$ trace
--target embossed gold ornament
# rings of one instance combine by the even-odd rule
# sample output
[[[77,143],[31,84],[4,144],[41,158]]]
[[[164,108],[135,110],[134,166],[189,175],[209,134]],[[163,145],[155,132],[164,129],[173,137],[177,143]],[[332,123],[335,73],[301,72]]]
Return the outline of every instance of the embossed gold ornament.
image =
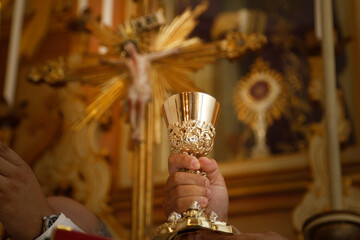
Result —
[[[192,120],[188,121],[181,123],[176,122],[168,126],[168,133],[171,151],[175,153],[187,153],[196,157],[205,156],[210,152],[213,147],[214,143],[215,135],[216,131],[214,126],[210,123],[201,122],[196,120]]]
[[[261,34],[254,33],[252,34],[243,34],[239,32],[233,31],[229,31],[226,35],[225,39],[221,41],[219,45],[222,51],[223,50],[224,52],[226,57],[230,59],[235,59],[243,56],[246,52],[250,51],[254,51],[260,49],[263,45],[267,43],[267,39],[265,35]]]
[[[249,125],[255,134],[255,145],[252,149],[252,157],[261,157],[269,155],[269,150],[266,144],[266,133],[268,126],[272,124],[274,120],[279,119],[284,112],[287,106],[288,96],[284,82],[284,78],[282,74],[270,68],[269,63],[265,62],[262,58],[258,58],[253,65],[250,73],[242,79],[239,82],[235,90],[234,99],[235,108],[237,112],[237,116],[239,120]]]
[[[200,230],[209,230],[220,234],[224,234],[228,235],[233,234],[237,231],[233,227],[225,222],[217,220],[217,214],[212,211],[208,216],[200,206],[198,202],[194,201],[190,207],[182,214],[174,212],[170,215],[167,222],[159,226],[155,231],[155,236],[152,240],[165,240],[177,239],[178,235],[186,232]]]
[[[71,126],[73,130],[80,130],[92,121],[100,121],[103,115],[109,111],[116,101],[121,101],[128,98],[128,91],[133,82],[126,66],[122,64],[103,64],[109,60],[125,60],[121,53],[121,45],[128,40],[135,40],[140,54],[152,54],[176,49],[173,54],[152,61],[147,73],[149,78],[151,89],[151,98],[154,108],[153,114],[148,118],[154,120],[154,143],[160,143],[161,104],[165,99],[168,92],[200,91],[200,89],[193,83],[192,74],[207,65],[215,62],[217,58],[238,58],[242,56],[248,51],[252,51],[262,47],[266,40],[265,36],[261,34],[253,34],[249,36],[232,31],[223,39],[205,43],[200,38],[190,36],[197,25],[199,16],[209,7],[209,0],[203,0],[193,9],[189,8],[169,22],[165,21],[162,10],[158,10],[158,1],[139,2],[137,10],[132,19],[127,19],[114,30],[110,27],[91,19],[86,22],[86,29],[90,31],[107,49],[107,54],[93,57],[86,57],[86,63],[79,66],[70,66],[66,63],[64,74],[45,80],[47,72],[33,72],[31,78],[33,82],[45,82],[53,86],[63,85],[69,82],[76,81],[93,84],[99,86],[101,90],[94,100],[86,109],[83,116]]]
[[[198,158],[207,155],[211,150],[213,146],[215,137],[215,128],[218,118],[220,110],[220,105],[217,100],[208,94],[197,92],[185,92],[178,94],[176,94],[168,98],[163,104],[163,109],[164,117],[168,130],[170,146],[173,153],[187,153]]]

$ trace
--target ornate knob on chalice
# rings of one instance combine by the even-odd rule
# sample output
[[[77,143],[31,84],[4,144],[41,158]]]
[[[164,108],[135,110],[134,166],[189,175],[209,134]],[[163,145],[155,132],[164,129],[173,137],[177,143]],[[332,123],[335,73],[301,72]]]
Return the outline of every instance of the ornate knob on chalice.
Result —
[[[198,158],[207,155],[212,150],[215,137],[215,127],[218,120],[220,109],[220,104],[215,98],[207,94],[198,92],[183,92],[169,97],[163,104],[163,111],[164,119],[168,129],[169,140],[171,151],[175,153],[187,153]]]

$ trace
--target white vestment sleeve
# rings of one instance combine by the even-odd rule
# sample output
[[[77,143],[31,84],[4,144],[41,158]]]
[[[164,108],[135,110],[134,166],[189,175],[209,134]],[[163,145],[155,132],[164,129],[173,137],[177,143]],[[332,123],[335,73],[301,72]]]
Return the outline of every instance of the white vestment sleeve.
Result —
[[[52,226],[39,236],[33,240],[44,240],[51,237],[53,230],[54,230],[58,227],[56,226],[63,226],[70,227],[72,230],[80,232],[85,232],[82,230],[68,218],[62,213],[61,213],[57,220],[56,220]]]

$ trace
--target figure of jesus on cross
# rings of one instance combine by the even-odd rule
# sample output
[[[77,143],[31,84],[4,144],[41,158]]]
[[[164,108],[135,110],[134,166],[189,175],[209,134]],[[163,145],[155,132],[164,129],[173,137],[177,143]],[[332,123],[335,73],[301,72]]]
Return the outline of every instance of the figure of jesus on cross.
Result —
[[[131,84],[128,90],[127,96],[129,111],[131,130],[131,137],[134,141],[139,142],[141,141],[141,122],[145,115],[145,109],[146,105],[150,100],[152,91],[151,82],[149,76],[150,66],[152,61],[171,55],[175,53],[179,52],[179,48],[170,49],[158,52],[144,53],[140,53],[137,45],[134,40],[126,40],[121,46],[121,57],[114,59],[102,59],[102,63],[119,64],[123,64],[127,67],[131,80]]]

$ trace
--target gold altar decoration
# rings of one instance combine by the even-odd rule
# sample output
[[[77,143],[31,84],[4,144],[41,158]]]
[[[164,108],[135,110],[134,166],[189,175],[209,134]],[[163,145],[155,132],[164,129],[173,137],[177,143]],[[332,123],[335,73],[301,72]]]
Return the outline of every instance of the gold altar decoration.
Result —
[[[120,61],[124,58],[121,45],[129,40],[136,42],[140,54],[151,54],[174,50],[172,54],[151,62],[149,71],[141,74],[148,74],[151,87],[151,98],[154,104],[154,125],[155,143],[160,142],[160,112],[161,104],[165,99],[168,92],[196,91],[200,90],[192,82],[191,75],[207,64],[213,63],[216,58],[227,58],[232,59],[241,57],[248,51],[259,49],[266,41],[266,37],[261,34],[254,34],[248,35],[233,31],[229,32],[224,39],[205,43],[200,39],[196,37],[189,38],[189,34],[193,31],[197,24],[197,19],[208,7],[208,1],[203,1],[192,10],[188,8],[180,15],[176,17],[166,25],[160,10],[155,11],[157,5],[156,1],[147,6],[154,11],[145,15],[129,20],[118,26],[118,30],[114,31],[108,27],[90,19],[86,26],[90,31],[107,49],[107,54],[101,57],[103,62],[116,59]],[[60,86],[73,81],[101,85],[101,91],[94,101],[86,109],[84,114],[73,126],[73,130],[79,130],[93,120],[99,121],[102,117],[113,105],[117,101],[126,99],[128,90],[131,85],[131,77],[128,73],[127,68],[124,64],[98,64],[99,56],[91,58],[90,63],[70,67],[61,60],[50,61],[40,70],[34,68],[28,77],[34,82],[45,82],[51,85]]]
[[[58,23],[64,20],[64,16],[71,13],[69,10],[75,5],[75,1],[49,0],[50,1],[35,0],[30,1],[26,1],[26,7],[25,11],[26,17],[26,22],[23,29],[22,34],[20,45],[20,55],[30,59],[33,57],[41,42],[45,36],[49,28],[50,24],[52,24],[51,19],[52,14],[58,14],[59,19],[57,19]],[[0,3],[0,10],[6,11],[14,6],[15,1],[7,0],[2,0]]]
[[[215,138],[215,127],[217,123],[220,111],[220,105],[217,100],[208,94],[197,92],[183,92],[169,97],[163,104],[163,113],[165,122],[168,128],[169,141],[172,151],[176,153],[185,153],[198,157],[206,156],[211,151]],[[234,234],[234,229],[225,222],[217,221],[217,214],[212,211],[208,217],[205,213],[205,209],[202,209],[195,200],[190,207],[182,214],[174,212],[168,217],[168,222],[161,225],[156,229],[153,240],[172,239],[177,239],[177,236],[185,232],[201,230],[207,230],[216,232],[222,234]],[[205,171],[203,176],[206,177]],[[188,171],[186,169],[181,171]]]
[[[160,116],[161,103],[165,100],[168,92],[195,91],[200,90],[192,83],[191,74],[195,72],[207,64],[213,63],[215,59],[221,57],[234,58],[239,57],[249,50],[255,50],[259,48],[266,42],[266,38],[262,35],[248,37],[232,31],[225,39],[213,42],[205,43],[196,37],[188,38],[189,34],[194,30],[198,16],[204,12],[208,6],[208,2],[204,1],[192,10],[188,8],[180,15],[174,18],[172,22],[164,25],[159,28],[153,28],[145,30],[132,27],[131,21],[126,22],[118,27],[118,31],[114,32],[94,21],[88,22],[88,28],[108,49],[107,57],[116,56],[121,58],[119,46],[125,41],[129,39],[135,40],[139,48],[140,53],[146,54],[157,53],[164,51],[175,50],[173,54],[151,62],[149,73],[152,89],[151,98],[154,104],[154,125],[155,142],[159,142]],[[123,91],[117,94],[110,91],[116,82],[114,81],[105,86],[102,91],[93,104],[89,105],[85,112],[85,116],[74,125],[74,129],[80,129],[92,120],[98,120],[101,116],[100,109],[104,109],[100,106],[106,102],[107,109],[117,100],[126,98]],[[115,69],[125,72],[119,79],[125,83],[123,87],[124,89],[131,84],[129,80],[130,76],[126,73],[126,68],[116,66]]]
[[[200,90],[192,83],[191,75],[205,65],[213,63],[217,58],[224,57],[234,58],[239,57],[249,50],[257,50],[265,41],[264,37],[246,39],[246,37],[233,32],[231,36],[222,40],[205,43],[195,37],[189,39],[189,35],[197,25],[197,18],[208,8],[208,1],[203,1],[193,9],[188,8],[181,14],[167,24],[163,22],[157,1],[140,1],[132,4],[136,12],[132,15],[133,19],[126,21],[114,31],[109,27],[92,20],[87,21],[87,28],[107,49],[107,55],[96,56],[84,64],[68,65],[63,65],[61,58],[54,62],[48,62],[48,66],[39,70],[33,70],[29,76],[32,81],[39,83],[44,82],[56,87],[72,82],[77,82],[101,85],[100,93],[96,96],[94,101],[84,109],[82,116],[74,120],[71,129],[81,133],[90,126],[95,126],[117,101],[128,100],[128,94],[134,80],[127,67],[119,62],[125,59],[122,48],[123,44],[131,40],[136,44],[139,54],[144,55],[157,54],[168,51],[174,51],[170,55],[152,61],[146,73],[151,87],[151,101],[141,103],[147,106],[145,116],[146,122],[142,120],[140,135],[141,140],[132,149],[133,178],[132,230],[131,239],[148,239],[152,221],[152,153],[153,149],[152,144],[160,142],[161,104],[167,96],[168,92],[189,91],[196,91]],[[151,23],[152,27],[147,27],[143,20],[155,15],[156,24]],[[246,44],[252,40],[255,44]],[[114,60],[120,63],[111,64]]]
[[[106,223],[115,239],[128,239],[128,234],[124,227],[119,224],[114,216],[108,199],[112,181],[111,169],[107,161],[107,154],[99,145],[97,138],[100,130],[97,123],[89,124],[80,131],[72,131],[70,127],[73,121],[80,117],[85,107],[78,95],[79,88],[79,84],[72,84],[59,89],[58,96],[61,103],[59,106],[63,117],[63,126],[64,132],[54,147],[47,150],[38,161],[34,164],[33,169],[42,187],[43,191],[46,196],[59,195],[65,195],[75,199],[91,210]]]
[[[98,65],[98,59],[92,58],[83,59],[81,60],[87,63],[83,64],[78,62],[74,62],[68,63],[64,57],[59,57],[54,60],[50,60],[46,61],[44,65],[39,68],[35,67],[31,68],[27,76],[30,81],[35,84],[47,83],[49,85],[53,87],[60,87],[64,86],[69,83],[74,82],[87,83],[85,84],[96,85],[103,84],[104,80],[100,79],[110,79],[115,75],[119,74],[119,69],[115,69],[111,67],[104,65]],[[109,81],[110,83],[113,81]]]
[[[267,127],[273,123],[273,121],[281,117],[287,105],[287,95],[283,75],[276,71],[270,68],[269,64],[259,57],[252,66],[250,73],[240,80],[237,86],[233,97],[238,119],[250,126],[250,127],[255,133],[255,145],[252,150],[252,156],[255,157],[265,156],[269,154],[268,148],[266,145],[266,133]]]
[[[157,228],[153,237],[152,240],[169,240],[176,239],[182,234],[194,231],[203,230],[211,231],[218,234],[232,235],[237,231],[233,227],[229,225],[225,222],[217,220],[217,215],[213,211],[208,217],[203,210],[195,200],[190,207],[182,214],[174,212],[170,215],[167,222]]]
[[[213,147],[215,135],[215,129],[212,124],[206,123],[196,120],[189,120],[181,124],[176,122],[168,126],[168,131],[170,146],[171,151],[175,153],[181,153],[185,152],[195,156],[206,156],[210,152]]]
[[[98,85],[102,83],[101,79],[108,79],[117,74],[119,70],[98,64],[98,59],[93,57],[84,57],[85,49],[82,45],[87,44],[88,34],[81,32],[73,35],[70,54],[67,58],[60,57],[54,60],[49,60],[41,68],[31,68],[28,78],[35,84],[45,83],[57,89],[58,109],[62,116],[61,135],[56,143],[44,151],[33,167],[34,172],[38,179],[46,196],[63,195],[70,197],[78,201],[88,208],[101,218],[109,229],[114,239],[129,239],[129,232],[117,220],[109,203],[110,188],[113,180],[111,169],[108,162],[108,153],[101,148],[99,140],[100,132],[99,123],[94,122],[77,131],[71,129],[72,124],[82,116],[85,109],[84,94],[81,83]]]
[[[312,134],[309,140],[308,155],[312,178],[313,179],[300,203],[294,208],[292,215],[292,224],[298,235],[299,239],[303,239],[303,227],[305,222],[313,216],[330,210],[331,206],[330,197],[330,189],[328,167],[326,159],[326,136],[324,119],[319,123],[312,124]],[[320,101],[323,106],[324,103],[323,97],[324,91],[324,78],[322,70],[323,66],[322,58],[318,56],[309,57],[311,78],[308,90],[310,99],[316,101]],[[360,192],[357,188],[353,186],[353,180],[349,177],[342,178],[343,194],[343,207],[347,210],[352,210],[356,212],[360,212],[360,208],[358,204],[360,200]],[[351,132],[351,125],[345,114],[345,106],[342,93],[339,89],[337,95],[337,102],[336,106],[337,110],[338,133],[339,143],[347,142]]]
[[[225,35],[225,39],[221,42],[220,47],[224,52],[225,50],[225,56],[229,59],[235,59],[240,57],[250,50],[256,50],[261,48],[267,41],[267,37],[266,39],[265,35],[254,33],[248,34],[244,34],[238,31],[230,31]]]

